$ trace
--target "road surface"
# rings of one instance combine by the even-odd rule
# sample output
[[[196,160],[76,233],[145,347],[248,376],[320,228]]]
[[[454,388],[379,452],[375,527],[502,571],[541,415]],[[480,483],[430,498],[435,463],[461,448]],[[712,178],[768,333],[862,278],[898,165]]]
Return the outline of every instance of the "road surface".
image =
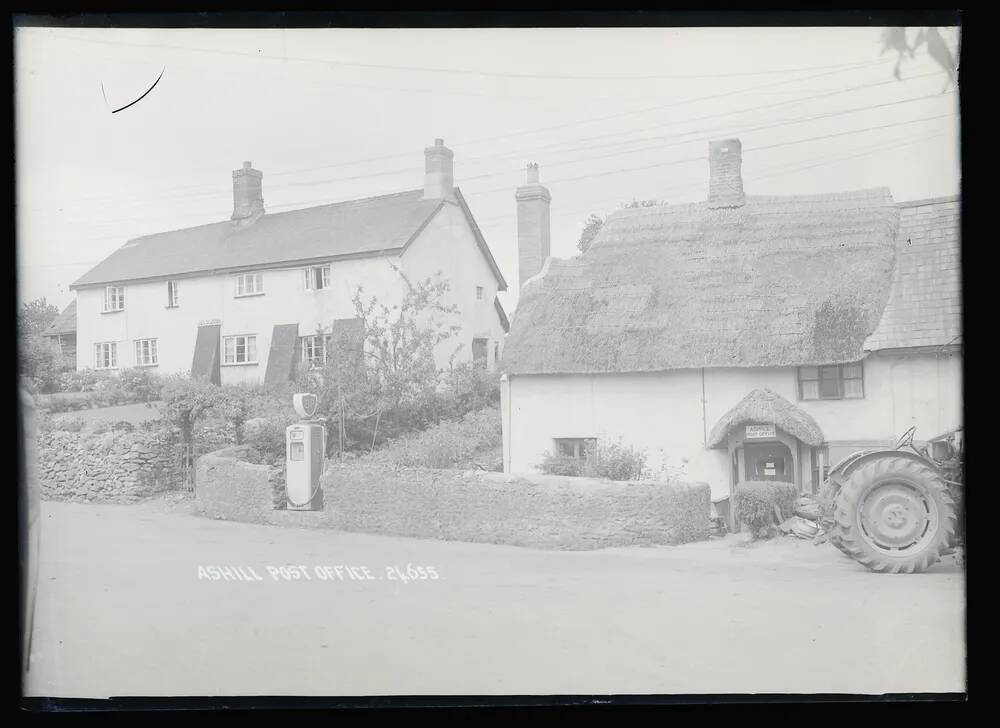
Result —
[[[677,547],[624,548],[590,552],[558,552],[488,545],[418,540],[206,520],[188,514],[188,502],[157,501],[138,505],[42,504],[42,547],[34,644],[25,694],[67,697],[206,695],[417,695],[935,692],[964,690],[964,573],[950,560],[921,575],[871,574],[832,548],[787,538],[744,547],[736,536]],[[295,570],[269,572],[268,567],[302,566],[310,578],[290,579]],[[415,580],[400,581],[409,566]]]

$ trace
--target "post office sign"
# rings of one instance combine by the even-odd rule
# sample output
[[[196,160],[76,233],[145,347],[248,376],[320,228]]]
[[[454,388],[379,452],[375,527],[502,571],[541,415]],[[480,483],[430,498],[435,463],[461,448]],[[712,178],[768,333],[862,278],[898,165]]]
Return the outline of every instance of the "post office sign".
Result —
[[[776,427],[772,424],[746,424],[745,435],[747,439],[763,439],[776,437]]]

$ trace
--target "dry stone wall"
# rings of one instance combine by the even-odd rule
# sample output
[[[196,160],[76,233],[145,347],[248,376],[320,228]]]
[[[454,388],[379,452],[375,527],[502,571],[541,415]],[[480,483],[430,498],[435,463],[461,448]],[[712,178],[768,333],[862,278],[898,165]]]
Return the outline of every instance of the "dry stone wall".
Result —
[[[709,538],[710,488],[704,483],[617,482],[597,479],[541,475],[513,476],[493,472],[363,466],[357,463],[329,464],[322,480],[324,510],[317,512],[275,511],[275,493],[282,494],[280,468],[241,462],[242,448],[232,448],[198,458],[195,501],[200,514],[237,521],[324,528],[387,535],[574,550],[634,545],[677,544]]]
[[[180,487],[183,479],[179,454],[173,439],[164,434],[139,431],[127,432],[109,432],[100,434],[56,430],[39,434],[38,440],[39,472],[42,499],[96,502],[131,502],[168,490]]]

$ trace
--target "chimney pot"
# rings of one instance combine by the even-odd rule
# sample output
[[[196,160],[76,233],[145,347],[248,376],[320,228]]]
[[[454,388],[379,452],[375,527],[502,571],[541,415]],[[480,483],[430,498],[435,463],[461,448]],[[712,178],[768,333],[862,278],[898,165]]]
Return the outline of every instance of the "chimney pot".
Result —
[[[453,151],[445,146],[442,139],[436,138],[433,146],[425,148],[425,175],[423,199],[445,199],[454,200]]]
[[[728,139],[709,142],[709,151],[710,175],[708,202],[709,209],[743,207],[745,200],[741,172],[741,143],[739,139]]]
[[[528,184],[539,184],[539,169],[537,163],[529,163],[527,166],[527,172],[526,179]]]

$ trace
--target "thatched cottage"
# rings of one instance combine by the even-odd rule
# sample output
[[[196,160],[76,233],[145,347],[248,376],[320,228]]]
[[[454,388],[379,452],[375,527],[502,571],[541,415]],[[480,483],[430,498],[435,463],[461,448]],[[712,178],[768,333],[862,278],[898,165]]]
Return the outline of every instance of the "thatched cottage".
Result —
[[[537,166],[529,167],[529,183],[517,191],[521,293],[504,350],[503,422],[505,471],[531,472],[548,452],[582,457],[598,438],[617,440],[646,450],[649,466],[711,483],[714,500],[728,496],[734,484],[746,479],[781,479],[797,483],[804,492],[816,491],[828,466],[858,448],[890,444],[912,424],[925,439],[962,424],[960,336],[959,200],[954,197],[897,204],[885,188],[806,196],[755,196],[743,194],[740,141],[711,142],[709,199],[701,203],[622,209],[610,216],[586,253],[565,260],[549,258],[548,191],[539,184]]]

